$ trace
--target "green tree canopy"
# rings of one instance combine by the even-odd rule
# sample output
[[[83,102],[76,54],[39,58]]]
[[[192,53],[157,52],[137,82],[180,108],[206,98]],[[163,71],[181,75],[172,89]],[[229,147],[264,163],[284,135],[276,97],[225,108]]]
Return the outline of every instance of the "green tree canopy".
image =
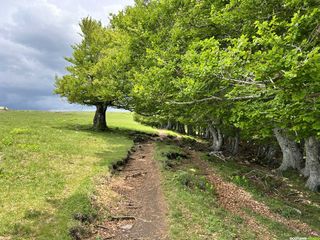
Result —
[[[82,41],[78,44],[72,45],[73,51],[72,57],[65,58],[70,64],[66,69],[69,73],[56,79],[56,88],[55,92],[63,97],[66,97],[69,102],[92,106],[96,106],[96,114],[94,120],[94,128],[98,130],[103,130],[107,129],[105,113],[108,106],[121,107],[127,106],[127,97],[130,90],[130,85],[128,81],[126,72],[130,58],[130,55],[127,48],[128,44],[128,38],[122,32],[102,26],[101,22],[92,19],[88,17],[83,19],[80,24]]]

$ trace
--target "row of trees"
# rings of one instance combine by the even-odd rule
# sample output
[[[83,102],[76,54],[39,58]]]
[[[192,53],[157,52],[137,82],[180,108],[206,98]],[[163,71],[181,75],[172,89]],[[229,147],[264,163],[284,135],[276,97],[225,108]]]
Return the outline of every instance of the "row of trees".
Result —
[[[277,140],[283,154],[283,159],[279,170],[283,171],[292,168],[302,172],[307,179],[307,187],[316,191],[320,185],[319,143],[320,131],[320,3],[316,0],[153,0],[146,1],[136,0],[136,4],[111,17],[111,24],[107,28],[91,18],[82,19],[81,26],[83,37],[82,42],[73,46],[74,52],[72,57],[66,59],[72,64],[66,68],[70,73],[56,80],[56,92],[70,101],[98,107],[93,123],[96,129],[105,129],[105,111],[107,106],[115,106],[132,110],[144,117],[143,121],[185,132],[211,137],[213,150],[219,151],[224,143],[232,144],[231,151],[237,153],[240,135],[242,140]]]

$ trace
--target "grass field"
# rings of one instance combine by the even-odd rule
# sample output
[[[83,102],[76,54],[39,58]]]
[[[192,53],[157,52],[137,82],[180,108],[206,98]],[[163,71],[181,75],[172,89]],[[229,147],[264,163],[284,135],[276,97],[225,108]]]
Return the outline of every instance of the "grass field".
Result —
[[[128,130],[139,130],[147,132],[154,132],[152,128],[143,126],[133,121],[132,114],[128,113],[108,113],[108,122],[111,131],[104,133],[94,132],[90,130],[93,113],[58,113],[23,111],[11,111],[7,112],[0,112],[0,186],[1,190],[0,199],[0,237],[10,236],[14,239],[70,239],[68,230],[77,223],[72,217],[76,212],[92,214],[93,209],[89,202],[94,190],[94,180],[100,176],[108,174],[108,165],[124,157],[133,143],[128,134]]]
[[[71,239],[69,232],[71,228],[79,225],[79,221],[75,220],[74,215],[91,216],[96,214],[92,199],[95,195],[95,188],[101,177],[109,175],[109,167],[126,156],[133,143],[129,133],[133,130],[152,133],[156,130],[135,122],[131,113],[108,113],[108,124],[111,129],[107,132],[95,132],[91,130],[93,113],[58,113],[27,111],[9,111],[0,113],[0,239],[23,239],[58,240]],[[193,239],[257,239],[256,234],[241,216],[233,214],[220,206],[215,188],[191,161],[179,159],[175,162],[167,162],[166,152],[182,152],[183,149],[169,141],[155,143],[155,157],[162,167],[163,188],[169,208],[170,240]],[[302,179],[289,172],[285,173],[285,178],[271,178],[268,169],[246,166],[234,160],[222,161],[202,153],[202,158],[210,162],[210,166],[226,181],[232,182],[251,193],[256,200],[264,203],[274,212],[288,219],[303,221],[319,232],[320,210],[319,195],[308,191],[304,188]],[[296,234],[284,226],[254,213],[248,212],[249,215],[263,226],[278,239],[288,239]],[[175,165],[171,168],[168,164]]]

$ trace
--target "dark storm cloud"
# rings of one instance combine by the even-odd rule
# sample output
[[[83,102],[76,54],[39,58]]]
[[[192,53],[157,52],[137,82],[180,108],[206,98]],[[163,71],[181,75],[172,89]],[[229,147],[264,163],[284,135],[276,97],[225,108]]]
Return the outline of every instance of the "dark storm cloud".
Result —
[[[91,16],[107,24],[109,13],[114,13],[133,3],[133,0],[125,0],[121,1],[111,0],[67,0],[63,1],[57,0],[36,0],[32,1],[22,0],[12,0],[2,4],[0,11],[0,106],[4,105],[16,109],[37,109],[41,110],[52,109],[74,109],[75,107],[68,104],[57,96],[53,95],[54,83],[54,76],[63,74],[66,63],[63,57],[71,55],[71,50],[70,45],[79,41],[79,31],[78,22],[82,17]]]

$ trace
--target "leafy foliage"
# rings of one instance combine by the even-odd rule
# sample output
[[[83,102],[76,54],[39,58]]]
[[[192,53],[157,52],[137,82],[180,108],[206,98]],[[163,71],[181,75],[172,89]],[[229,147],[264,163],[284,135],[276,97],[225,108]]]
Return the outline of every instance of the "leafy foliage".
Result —
[[[134,110],[141,121],[153,125],[212,139],[214,150],[221,150],[222,137],[233,145],[231,152],[235,153],[238,149],[240,132],[243,140],[256,140],[273,139],[274,129],[280,129],[286,138],[301,142],[310,137],[319,137],[320,99],[320,46],[320,9],[318,0],[246,0],[240,1],[208,0],[152,0],[148,1],[136,0],[134,5],[113,16],[109,27],[103,27],[100,23],[88,18],[82,21],[83,42],[74,46],[73,57],[67,59],[72,65],[67,68],[70,74],[57,79],[57,93],[68,98],[72,102],[91,104],[101,102]],[[320,162],[318,169],[320,175]]]

